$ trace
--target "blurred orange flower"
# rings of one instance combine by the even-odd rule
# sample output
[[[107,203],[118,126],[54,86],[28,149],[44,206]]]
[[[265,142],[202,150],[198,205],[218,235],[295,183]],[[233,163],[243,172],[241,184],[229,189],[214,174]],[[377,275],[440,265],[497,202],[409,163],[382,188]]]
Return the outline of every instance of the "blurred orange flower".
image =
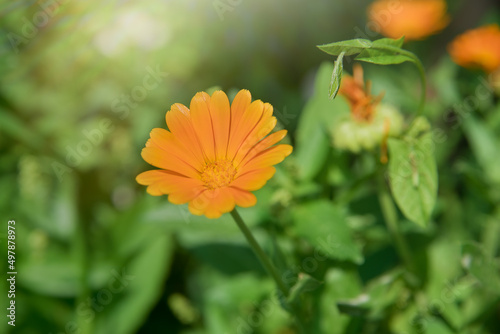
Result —
[[[267,136],[274,128],[277,121],[273,115],[273,106],[258,100],[251,102],[251,93],[242,89],[236,96],[231,106],[225,93],[217,90],[211,96],[204,92],[197,93],[191,100],[190,108],[178,103],[172,105],[170,110],[166,113],[166,121],[169,131],[159,128],[153,129],[141,155],[145,161],[161,169],[147,171],[138,175],[136,179],[139,184],[148,185],[147,192],[155,196],[166,194],[170,202],[176,204],[188,203],[189,211],[196,215],[204,215],[209,218],[218,218],[221,214],[232,211],[236,205],[243,207],[249,207],[256,204],[256,197],[250,192],[261,188],[275,173],[274,165],[279,163],[292,152],[292,146],[283,144],[274,145],[285,137],[287,130],[281,130]]]
[[[371,82],[367,80],[366,87],[363,76],[363,70],[360,64],[355,64],[353,67],[353,77],[348,75],[344,75],[340,89],[339,88],[339,93],[347,99],[349,103],[352,117],[358,121],[370,121],[372,120],[376,105],[380,102],[383,96],[383,93],[375,97],[371,95]]]
[[[333,144],[336,148],[343,150],[345,149],[356,153],[363,149],[368,150],[372,150],[377,144],[382,144],[382,160],[386,162],[386,158],[384,149],[389,135],[397,135],[401,132],[403,125],[403,117],[397,109],[390,105],[381,103],[384,94],[382,93],[377,96],[371,95],[371,81],[364,81],[363,74],[363,70],[360,64],[356,63],[353,67],[353,77],[346,74],[343,77],[339,91],[339,95],[345,98],[350,108],[350,115],[343,116],[335,123],[331,129]]]
[[[405,41],[412,40],[420,40],[438,32],[448,25],[450,19],[446,12],[446,2],[442,0],[379,0],[372,3],[368,9],[368,16],[370,21],[376,24],[380,30],[380,33],[388,37],[397,39],[405,35]]]
[[[500,68],[500,29],[497,24],[493,24],[473,29],[468,31],[456,37],[448,46],[448,50],[454,62],[463,67],[472,68],[476,67],[482,69],[488,73],[491,73]]]

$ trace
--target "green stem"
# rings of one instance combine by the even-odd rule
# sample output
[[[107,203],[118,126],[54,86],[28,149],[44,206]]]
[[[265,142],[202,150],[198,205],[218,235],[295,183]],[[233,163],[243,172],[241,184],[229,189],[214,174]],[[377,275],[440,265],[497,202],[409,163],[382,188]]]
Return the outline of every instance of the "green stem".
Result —
[[[237,211],[234,208],[232,212],[231,210],[231,215],[246,238],[254,252],[267,272],[272,276],[276,283],[279,288],[286,298],[289,294],[289,289],[283,282],[278,272],[271,262],[267,255],[263,251]]]
[[[403,236],[400,232],[398,225],[397,212],[395,208],[394,203],[389,193],[386,189],[385,185],[382,181],[379,186],[379,192],[378,196],[381,207],[384,220],[391,236],[394,241],[396,248],[401,259],[409,270],[411,272],[413,272],[415,268],[414,269],[411,253],[408,247],[408,245]]]
[[[77,322],[80,333],[85,334],[89,334],[93,332],[93,324],[90,320],[78,313],[78,307],[83,304],[87,304],[91,296],[91,292],[88,281],[88,274],[90,271],[90,258],[89,231],[89,227],[83,219],[80,219],[79,226],[80,230],[78,234],[80,244],[81,258],[81,271],[80,282],[81,290],[76,304],[77,310]]]
[[[426,100],[427,82],[423,65],[417,56],[413,53],[409,51],[391,46],[386,45],[382,46],[378,46],[379,48],[388,50],[411,58],[413,62],[416,66],[419,72],[422,88],[420,104],[417,112],[417,116],[422,115]]]

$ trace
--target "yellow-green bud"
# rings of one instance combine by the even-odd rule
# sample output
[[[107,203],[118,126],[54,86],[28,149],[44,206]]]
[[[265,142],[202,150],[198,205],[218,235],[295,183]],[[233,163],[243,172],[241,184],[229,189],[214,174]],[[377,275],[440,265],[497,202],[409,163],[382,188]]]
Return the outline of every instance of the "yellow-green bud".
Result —
[[[377,106],[372,120],[368,121],[358,121],[349,115],[342,119],[332,128],[333,145],[337,148],[343,150],[348,150],[356,153],[362,150],[370,150],[381,143],[382,140],[387,133],[387,126],[391,136],[395,136],[401,133],[403,126],[403,117],[397,109],[390,105],[381,103]]]

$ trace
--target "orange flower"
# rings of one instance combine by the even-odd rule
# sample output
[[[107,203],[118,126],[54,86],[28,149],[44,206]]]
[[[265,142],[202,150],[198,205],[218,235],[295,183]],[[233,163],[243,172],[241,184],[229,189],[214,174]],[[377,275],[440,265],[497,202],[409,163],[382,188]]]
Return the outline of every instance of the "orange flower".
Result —
[[[379,0],[372,3],[368,10],[368,14],[370,21],[377,25],[380,30],[380,33],[388,37],[397,39],[405,35],[405,41],[412,40],[419,40],[438,32],[448,25],[450,20],[446,12],[446,2],[442,0]]]
[[[343,96],[348,100],[353,118],[358,121],[371,121],[374,114],[376,105],[380,102],[383,96],[383,93],[376,97],[371,95],[371,82],[367,81],[366,88],[363,76],[363,70],[360,64],[355,64],[353,67],[353,77],[344,74],[339,92]]]
[[[155,196],[166,194],[170,202],[176,204],[189,203],[189,211],[196,215],[204,215],[209,218],[218,218],[224,213],[232,211],[236,205],[243,207],[249,207],[256,204],[256,197],[250,192],[261,188],[275,173],[274,165],[279,163],[293,151],[290,145],[274,145],[286,136],[287,130],[278,131],[268,136],[275,126],[277,121],[273,115],[273,106],[258,100],[251,102],[251,93],[242,89],[236,96],[231,106],[225,92],[217,91],[211,96],[204,92],[197,93],[191,101],[190,108],[178,103],[172,105],[170,110],[166,113],[166,122],[170,131],[159,128],[153,129],[141,155],[145,161],[161,169],[147,171],[138,175],[136,179],[139,184],[148,185],[147,192]]]
[[[350,109],[350,115],[342,116],[334,125],[331,129],[333,144],[336,148],[343,150],[345,149],[356,153],[363,149],[370,150],[380,143],[382,144],[382,160],[384,161],[384,151],[387,139],[389,135],[397,136],[401,132],[404,120],[398,110],[390,105],[381,103],[383,92],[377,96],[371,95],[371,82],[367,81],[365,86],[362,67],[357,62],[353,68],[353,77],[344,74],[339,91],[339,94],[346,99]]]
[[[448,47],[448,50],[454,62],[461,66],[469,68],[477,67],[481,68],[488,73],[491,73],[500,68],[500,30],[498,24],[493,24],[491,25],[485,26],[468,31],[458,36],[452,41]]]

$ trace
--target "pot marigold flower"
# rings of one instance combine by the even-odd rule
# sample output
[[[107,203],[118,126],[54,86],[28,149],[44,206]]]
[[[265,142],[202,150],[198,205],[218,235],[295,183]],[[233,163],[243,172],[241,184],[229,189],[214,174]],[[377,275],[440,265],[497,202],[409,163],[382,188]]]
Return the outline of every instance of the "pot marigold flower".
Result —
[[[493,24],[473,29],[468,31],[458,36],[449,44],[448,49],[450,55],[454,62],[461,66],[469,68],[480,68],[489,74],[500,68],[500,29],[497,24]]]
[[[332,130],[333,142],[334,146],[340,149],[346,149],[356,153],[363,149],[369,150],[386,140],[389,135],[396,135],[400,133],[403,125],[403,118],[397,109],[389,105],[380,103],[382,99],[383,94],[376,96],[371,95],[371,85],[370,81],[364,82],[362,68],[359,64],[355,64],[353,68],[353,77],[344,74],[339,92],[347,101],[350,107],[350,115],[338,122]]]
[[[243,207],[249,207],[256,204],[256,197],[250,192],[261,188],[275,173],[274,165],[279,163],[292,152],[292,146],[284,144],[275,145],[286,136],[287,130],[281,130],[269,135],[274,128],[277,121],[273,115],[273,106],[258,100],[251,102],[251,93],[247,90],[241,90],[230,105],[228,98],[224,92],[216,91],[211,96],[204,92],[197,93],[192,99],[189,108],[176,102],[166,114],[166,122],[169,130],[158,128],[153,129],[141,155],[146,162],[161,169],[147,171],[138,175],[136,179],[139,184],[148,186],[147,192],[153,196],[167,195],[170,202],[176,204],[188,203],[189,211],[196,215],[204,215],[209,218],[218,218],[224,213],[232,211],[236,205]]]
[[[405,40],[420,40],[438,32],[448,25],[450,20],[446,12],[446,2],[442,0],[379,0],[372,3],[368,10],[368,14],[369,20],[378,26],[380,33],[388,37],[397,39],[405,35]]]

